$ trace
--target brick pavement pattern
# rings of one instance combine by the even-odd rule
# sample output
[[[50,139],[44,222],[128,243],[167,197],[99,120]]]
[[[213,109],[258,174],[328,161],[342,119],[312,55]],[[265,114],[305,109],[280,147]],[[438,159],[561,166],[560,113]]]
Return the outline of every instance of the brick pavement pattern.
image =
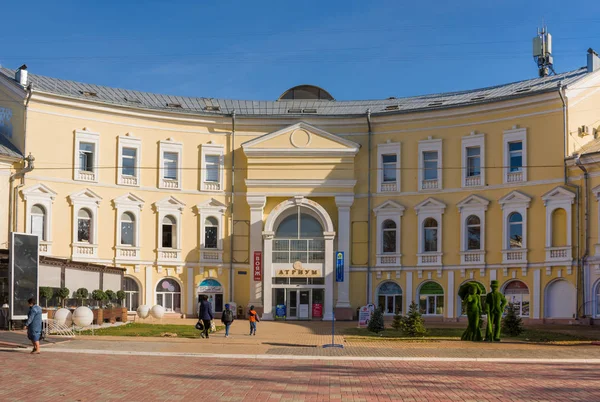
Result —
[[[503,401],[600,401],[600,377],[596,376],[599,365],[487,363],[351,361],[237,359],[216,359],[189,357],[91,355],[67,353],[44,353],[37,355],[15,350],[11,351],[0,351],[0,376],[4,383],[0,390],[0,401],[96,401],[117,400],[140,401],[164,400],[255,401]]]

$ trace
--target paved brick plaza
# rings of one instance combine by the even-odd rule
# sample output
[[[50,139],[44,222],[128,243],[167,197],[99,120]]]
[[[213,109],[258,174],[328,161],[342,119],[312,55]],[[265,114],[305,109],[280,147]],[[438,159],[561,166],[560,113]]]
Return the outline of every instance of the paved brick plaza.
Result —
[[[465,400],[490,401],[519,400],[523,401],[600,400],[600,378],[597,374],[600,365],[475,363],[471,362],[404,362],[226,359],[205,359],[197,357],[175,357],[92,355],[69,353],[48,353],[33,355],[20,351],[0,351],[0,376],[4,383],[0,390],[0,400],[15,401],[44,400],[48,401],[153,400],[182,400],[267,401],[303,400],[322,401],[388,401],[395,400],[418,401],[461,401]]]

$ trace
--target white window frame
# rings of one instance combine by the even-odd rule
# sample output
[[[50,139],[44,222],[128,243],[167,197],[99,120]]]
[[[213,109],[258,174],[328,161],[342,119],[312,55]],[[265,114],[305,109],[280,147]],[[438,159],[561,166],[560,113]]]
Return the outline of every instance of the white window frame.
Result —
[[[546,261],[552,265],[554,262],[561,261],[568,263],[572,261],[572,207],[576,194],[559,185],[542,196],[546,210],[546,231],[545,235],[546,257]],[[566,214],[566,245],[554,247],[552,243],[553,235],[553,212],[558,209],[563,209]]]
[[[503,197],[497,202],[502,206],[503,216],[503,229],[502,244],[503,264],[527,264],[527,250],[528,234],[527,213],[531,200],[531,198],[524,194],[515,190]],[[510,248],[509,237],[509,217],[514,211],[522,215],[522,230],[523,234],[522,247],[518,249]]]
[[[77,181],[92,182],[98,183],[99,179],[99,168],[98,170],[99,160],[100,138],[99,134],[84,129],[82,130],[75,130],[74,166],[73,169],[73,180]],[[91,172],[80,170],[79,151],[81,143],[90,143],[94,145],[93,164],[93,171]]]
[[[462,153],[461,157],[462,163],[462,187],[474,187],[485,186],[485,134],[472,134],[462,138]],[[468,177],[468,161],[467,148],[472,148],[475,147],[479,147],[480,151],[480,175],[478,176]]]
[[[527,168],[527,128],[512,128],[514,129],[504,131],[503,138],[503,162],[504,160],[503,177],[504,183],[509,183],[526,182],[528,169]],[[515,142],[522,142],[522,168],[521,172],[510,172],[510,163],[509,144]]]
[[[154,203],[157,214],[158,241],[156,249],[156,260],[158,265],[171,265],[182,266],[182,214],[186,204],[171,195]],[[162,248],[163,240],[162,226],[164,218],[169,215],[173,216],[176,222],[175,233],[175,241],[172,248]]]
[[[430,197],[414,207],[417,213],[418,227],[418,259],[417,266],[442,265],[443,247],[443,223],[442,216],[447,205],[435,199]],[[424,235],[424,223],[427,218],[432,218],[436,220],[438,224],[437,228],[438,232],[437,251],[433,252],[425,252]]]
[[[377,192],[401,192],[401,172],[400,168],[401,164],[401,143],[393,143],[389,142],[382,144],[378,144],[377,149],[377,159],[378,163],[377,170]],[[396,181],[384,182],[383,161],[383,155],[396,155]]]
[[[43,184],[37,184],[21,191],[25,204],[26,216],[25,229],[26,233],[31,233],[31,211],[33,206],[39,204],[45,209],[44,232],[44,236],[45,240],[39,239],[39,253],[42,255],[52,255],[52,206],[57,193],[45,185]]]
[[[376,266],[393,266],[400,267],[402,254],[401,251],[401,218],[403,215],[405,207],[390,200],[385,202],[373,210],[376,217],[377,230],[376,241],[377,253]],[[396,253],[383,253],[383,222],[388,220],[393,221],[396,225]]]
[[[79,261],[94,261],[97,259],[98,247],[98,218],[99,208],[102,198],[90,189],[85,189],[68,195],[68,199],[72,207],[72,259]],[[91,213],[91,242],[84,242],[82,243],[77,241],[78,225],[78,211],[83,208],[88,209]]]
[[[222,263],[223,249],[224,228],[223,225],[225,220],[224,217],[227,209],[226,205],[213,198],[196,205],[199,217],[200,262],[213,262]],[[214,217],[218,221],[217,240],[217,248],[205,248],[205,220],[209,217]]]
[[[489,203],[487,199],[477,195],[471,195],[457,204],[460,212],[460,217],[461,237],[460,244],[461,264],[466,265],[472,265],[485,264],[485,233],[486,229],[485,222],[486,213]],[[480,220],[480,250],[468,250],[468,243],[467,218],[473,215],[477,216]]]
[[[141,211],[145,202],[137,196],[131,193],[128,193],[113,200],[117,216],[116,238],[115,251],[115,262],[137,260],[141,259],[140,252],[141,246],[140,242],[141,224]],[[134,234],[134,245],[127,245],[121,244],[121,236],[122,232],[121,227],[123,214],[129,212],[135,217]]]
[[[224,145],[208,143],[201,145],[201,159],[200,163],[201,169],[201,175],[200,179],[201,183],[200,187],[201,191],[220,192],[224,192]],[[208,182],[206,179],[207,172],[206,163],[206,156],[219,156],[219,182]]]
[[[434,191],[443,189],[443,180],[442,169],[443,165],[442,150],[442,139],[430,139],[419,141],[418,147],[419,157],[418,182],[418,191]],[[425,186],[424,176],[424,153],[429,151],[436,151],[438,156],[437,180],[434,187],[432,182]]]
[[[170,139],[159,142],[159,160],[160,164],[159,168],[158,187],[162,189],[177,190],[182,190],[182,172],[183,174],[182,166],[183,144]],[[177,179],[173,180],[164,178],[165,171],[164,166],[164,156],[165,152],[170,152],[177,153],[178,157],[177,162]]]
[[[118,159],[117,180],[117,184],[126,186],[139,187],[141,182],[141,139],[127,135],[127,136],[118,136]],[[124,148],[136,149],[135,171],[135,175],[133,176],[124,175],[122,171],[123,151]]]

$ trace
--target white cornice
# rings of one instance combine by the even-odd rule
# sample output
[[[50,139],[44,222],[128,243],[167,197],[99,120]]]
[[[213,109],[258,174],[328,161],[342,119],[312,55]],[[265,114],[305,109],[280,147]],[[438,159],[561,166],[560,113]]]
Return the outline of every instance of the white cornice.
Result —
[[[266,157],[279,157],[283,158],[294,157],[340,157],[353,156],[357,154],[359,150],[357,149],[341,149],[337,148],[323,149],[296,149],[292,148],[288,149],[274,148],[248,148],[243,150],[247,156]]]
[[[295,180],[293,179],[246,179],[245,182],[248,188],[262,187],[289,188],[349,188],[353,188],[356,184],[357,180],[335,180],[301,179]]]

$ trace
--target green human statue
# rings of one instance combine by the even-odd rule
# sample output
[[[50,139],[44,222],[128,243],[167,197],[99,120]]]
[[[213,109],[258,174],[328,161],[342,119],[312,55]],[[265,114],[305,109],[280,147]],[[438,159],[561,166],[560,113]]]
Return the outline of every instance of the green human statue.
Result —
[[[501,321],[504,310],[507,304],[507,301],[504,295],[500,292],[498,290],[499,285],[497,280],[491,280],[491,287],[492,291],[486,295],[485,307],[487,318],[487,327],[485,341],[500,341]]]
[[[481,303],[480,296],[475,285],[471,284],[468,288],[468,292],[464,297],[462,301],[466,308],[468,320],[468,326],[461,337],[462,340],[471,341],[482,341],[482,336],[480,328]]]

